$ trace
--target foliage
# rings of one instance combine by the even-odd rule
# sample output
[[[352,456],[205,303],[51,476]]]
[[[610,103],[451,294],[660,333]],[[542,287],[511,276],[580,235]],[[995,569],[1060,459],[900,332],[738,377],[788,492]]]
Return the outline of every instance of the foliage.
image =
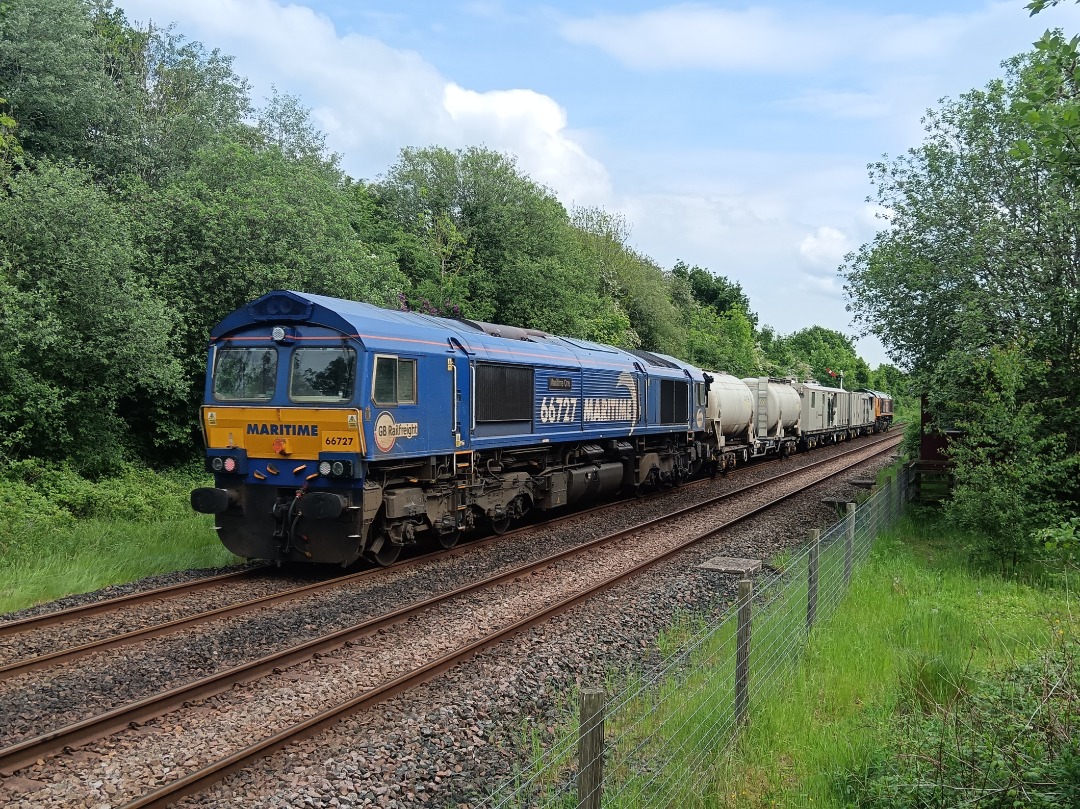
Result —
[[[1077,644],[1064,644],[1047,652],[1039,661],[1022,663],[993,677],[966,680],[966,687],[942,704],[935,703],[929,712],[912,708],[898,723],[896,742],[883,750],[862,772],[849,777],[843,792],[857,806],[903,809],[925,807],[978,806],[987,809],[1024,806],[1063,809],[1080,805],[1080,671]]]
[[[746,314],[737,307],[721,315],[716,314],[713,309],[705,307],[695,307],[689,316],[687,343],[684,355],[687,360],[703,368],[721,371],[741,378],[756,374],[758,365],[753,339],[751,322]]]
[[[177,323],[168,308],[134,269],[137,254],[127,209],[94,184],[85,170],[43,161],[11,178],[8,197],[0,208],[0,333],[5,350],[0,355],[0,452],[16,456],[69,457],[91,474],[100,474],[122,461],[124,448],[133,446],[125,421],[133,402],[157,399],[167,401],[181,395],[182,385],[176,348],[169,338]]]
[[[749,321],[752,329],[757,327],[758,317],[750,309],[750,303],[740,284],[732,282],[723,276],[716,275],[698,266],[689,267],[685,262],[678,261],[671,271],[672,278],[684,280],[689,286],[692,296],[699,304],[712,308],[717,314],[722,316],[735,309],[741,310]]]
[[[1036,541],[1040,543],[1047,553],[1051,566],[1056,568],[1060,566],[1075,569],[1080,561],[1080,517],[1074,516],[1053,526],[1042,529],[1035,534]]]
[[[765,326],[758,335],[758,342],[762,352],[764,368],[771,376],[793,376],[802,379],[813,379],[824,385],[837,388],[841,382],[841,374],[844,388],[873,387],[888,391],[896,391],[902,384],[903,375],[892,366],[884,366],[875,373],[857,353],[852,339],[837,331],[819,326],[804,328],[786,336],[778,335],[771,327]]]
[[[1064,171],[1070,181],[1076,182],[1080,168],[1080,37],[1076,36],[1066,39],[1060,30],[1047,30],[1034,46],[1041,56],[1023,78],[1016,107],[1030,128],[1030,132],[1017,139],[1010,154],[1018,158],[1036,158]],[[1051,6],[1058,5],[1061,0],[1032,0],[1027,6],[1033,16]]]
[[[949,453],[955,466],[956,484],[952,499],[946,503],[946,515],[955,526],[973,533],[972,557],[981,562],[998,566],[1002,571],[1035,561],[1040,550],[1033,534],[1039,527],[1058,520],[1060,506],[1055,496],[1076,476],[1080,457],[1066,452],[1064,435],[1049,433],[1046,420],[1035,403],[1022,401],[1023,389],[1040,370],[1026,363],[1020,351],[992,348],[986,356],[972,356],[957,350],[944,361],[951,384],[937,388],[929,400],[935,412],[956,414],[955,426],[962,432],[950,442]]]
[[[935,512],[915,514],[893,534],[879,538],[868,565],[854,577],[851,591],[828,622],[816,626],[795,676],[778,691],[760,695],[752,705],[752,720],[733,750],[715,770],[715,805],[727,807],[869,807],[1028,806],[1024,803],[964,801],[995,778],[1025,778],[1022,768],[1007,776],[993,768],[996,751],[1019,762],[1040,748],[1076,756],[1076,652],[1079,627],[1069,587],[1032,587],[1018,580],[973,572],[960,548],[964,539],[950,532]],[[930,778],[938,760],[950,776],[973,775],[940,801],[908,802],[918,789],[915,767]],[[1078,780],[1065,767],[1066,758],[1038,760],[1033,754],[1034,774],[1058,776],[1060,787],[1075,790]],[[950,721],[959,726],[968,720],[983,721],[956,737],[922,735],[935,721],[946,730]],[[1041,689],[1057,672],[1072,675],[1071,697]],[[952,760],[936,742],[945,740],[974,754],[972,758]],[[673,771],[682,772],[682,751],[674,750]],[[1071,723],[1071,739],[1065,735],[1066,722]]]
[[[1028,91],[1059,67],[1043,48],[1006,62],[1006,76],[926,114],[924,143],[901,156],[871,165],[879,205],[889,212],[889,226],[849,258],[845,270],[851,309],[861,326],[878,335],[901,366],[912,371],[911,388],[927,392],[937,428],[962,427],[967,431],[952,447],[957,485],[949,511],[954,522],[986,537],[976,556],[1008,566],[1032,559],[1036,547],[1031,532],[1075,508],[1080,495],[1075,472],[1080,450],[1080,332],[1080,277],[1074,246],[1080,236],[1080,199],[1070,166],[1041,147],[1027,150],[1015,148],[1024,139],[1037,144],[1046,133],[1033,115]]]
[[[630,226],[623,216],[611,214],[599,208],[576,208],[571,217],[573,227],[571,237],[577,248],[577,264],[595,277],[600,299],[600,310],[592,321],[603,325],[595,331],[612,333],[621,321],[625,321],[628,327],[613,340],[604,341],[627,348],[640,348],[680,355],[684,334],[679,311],[673,302],[670,285],[662,270],[650,259],[637,253],[629,246]]]
[[[186,518],[190,512],[188,497],[191,487],[205,484],[202,470],[182,469],[158,473],[143,467],[123,465],[110,477],[94,480],[85,477],[71,464],[27,460],[7,463],[0,470],[0,525],[6,526],[7,537],[18,536],[23,528],[56,530],[80,520],[93,520],[149,523],[162,519]]]

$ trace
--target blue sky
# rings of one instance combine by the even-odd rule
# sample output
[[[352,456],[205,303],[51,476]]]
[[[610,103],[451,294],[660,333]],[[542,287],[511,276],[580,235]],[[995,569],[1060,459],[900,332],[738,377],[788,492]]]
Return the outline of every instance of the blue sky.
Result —
[[[373,180],[387,170],[403,146],[483,146],[515,154],[521,170],[550,187],[568,207],[594,204],[627,217],[631,245],[668,269],[678,260],[707,268],[742,284],[761,320],[784,334],[816,323],[854,335],[837,272],[844,254],[870,239],[882,222],[868,202],[867,162],[919,145],[922,114],[944,97],[954,97],[1001,75],[1001,61],[1028,48],[1048,26],[1080,33],[1080,6],[1066,4],[1029,19],[1023,1],[880,2],[647,2],[643,0],[561,0],[555,2],[376,0],[116,0],[132,21],[176,25],[177,32],[235,57],[235,70],[250,80],[258,104],[276,87],[303,100],[351,176]],[[877,341],[866,337],[858,347],[872,365],[889,359]]]

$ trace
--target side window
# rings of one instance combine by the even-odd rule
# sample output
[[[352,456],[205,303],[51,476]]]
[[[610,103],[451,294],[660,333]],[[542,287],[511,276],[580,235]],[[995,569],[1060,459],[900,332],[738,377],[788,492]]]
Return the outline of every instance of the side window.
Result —
[[[405,403],[416,403],[416,360],[384,356],[376,356],[375,361],[372,398],[377,405],[393,405]]]
[[[816,406],[816,394],[812,390],[811,395],[811,400],[810,404],[811,408],[817,407]]]

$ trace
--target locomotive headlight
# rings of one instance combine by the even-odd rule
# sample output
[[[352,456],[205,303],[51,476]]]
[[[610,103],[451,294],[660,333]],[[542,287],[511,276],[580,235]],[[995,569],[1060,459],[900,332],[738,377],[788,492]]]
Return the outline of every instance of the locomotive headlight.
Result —
[[[332,475],[338,477],[343,475],[345,468],[343,462],[339,461],[334,461],[331,468]]]
[[[330,461],[323,460],[319,464],[318,471],[321,476],[327,477],[331,475],[332,470],[332,466]]]
[[[211,466],[214,472],[221,472],[223,468],[223,459],[220,457],[214,457],[211,461]]]
[[[237,467],[237,460],[233,457],[226,457],[223,461],[223,467],[224,471],[228,473],[232,473],[236,471]]]
[[[286,333],[284,328],[280,326],[275,326],[272,330],[272,340],[279,342],[284,340]]]

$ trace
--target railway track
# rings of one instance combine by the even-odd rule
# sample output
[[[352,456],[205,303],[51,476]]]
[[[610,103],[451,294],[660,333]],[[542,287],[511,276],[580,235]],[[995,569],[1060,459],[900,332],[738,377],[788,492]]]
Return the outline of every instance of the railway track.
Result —
[[[735,503],[750,493],[848,458],[852,461],[825,477],[841,474],[852,464],[865,462],[866,456],[890,451],[900,439],[895,434],[848,451],[740,488],[666,516],[603,536],[578,546],[502,572],[416,604],[384,614],[339,632],[310,641],[172,690],[0,750],[0,771],[11,772],[29,763],[171,711],[254,678],[281,671],[316,656],[417,619],[468,595],[542,578],[541,574],[558,566],[579,570],[588,566],[584,560],[589,554],[598,558],[597,550],[652,532],[670,532],[671,521],[691,518],[723,503]],[[637,560],[620,570],[602,574],[572,594],[545,603],[501,627],[363,691],[354,698],[322,710],[267,737],[135,799],[129,806],[161,806],[193,791],[298,738],[314,735],[350,713],[356,712],[439,675],[475,653],[575,605],[631,577],[690,546],[760,512],[802,490],[800,486],[768,502],[722,521],[710,523],[708,530],[689,535],[682,531],[684,538],[667,544],[662,552]],[[623,559],[629,555],[625,548],[619,555]],[[617,555],[607,552],[607,560]]]
[[[24,674],[71,662],[92,655],[179,632],[209,622],[267,608],[359,582],[367,578],[386,574],[388,570],[400,573],[412,568],[457,556],[498,541],[506,541],[534,529],[533,524],[497,535],[492,535],[446,550],[440,550],[400,561],[388,568],[370,568],[206,610],[172,620],[150,625],[50,652],[0,663],[0,682]],[[108,614],[130,607],[169,598],[183,598],[209,588],[251,579],[273,567],[261,566],[252,569],[186,582],[22,619],[0,625],[0,637],[59,627],[90,617]],[[622,500],[578,510],[540,523],[546,527],[618,507]],[[700,486],[708,481],[695,481],[687,486]],[[662,497],[664,493],[658,492],[647,497]]]
[[[525,534],[534,529],[535,525],[527,525],[512,531],[475,540],[451,549],[432,552],[400,561],[389,568],[371,568],[239,601],[170,620],[159,622],[78,644],[56,648],[44,653],[0,662],[0,682],[28,673],[75,661],[88,656],[173,634],[207,623],[278,605],[337,588],[351,585],[391,570],[401,573],[422,565],[433,563],[467,553],[491,543]],[[272,570],[272,565],[249,569],[172,585],[47,613],[0,624],[0,637],[59,628],[90,617],[103,616],[143,604],[187,597],[211,588],[252,581]],[[541,525],[551,527],[594,514],[617,509],[623,501],[615,501],[577,510],[544,521]],[[685,484],[686,489],[708,485],[708,479]],[[57,640],[48,637],[42,645],[57,646]],[[645,497],[663,497],[667,492],[656,492]]]

